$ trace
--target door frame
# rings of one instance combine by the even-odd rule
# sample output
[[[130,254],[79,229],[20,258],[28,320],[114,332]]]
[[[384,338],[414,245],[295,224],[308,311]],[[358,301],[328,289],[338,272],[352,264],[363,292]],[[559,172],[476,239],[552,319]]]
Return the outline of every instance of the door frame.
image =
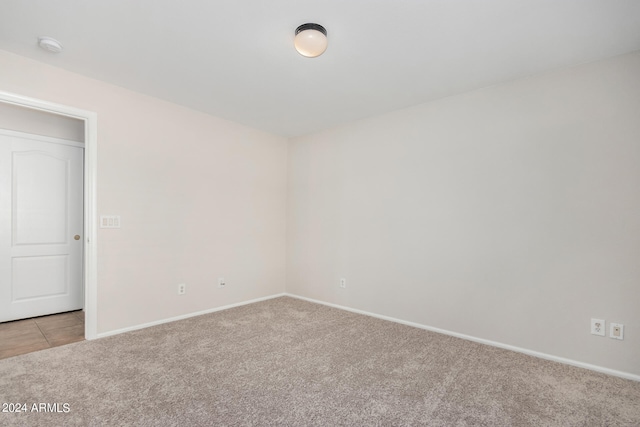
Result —
[[[90,340],[97,338],[97,206],[97,113],[23,96],[7,92],[0,91],[0,102],[68,117],[84,121],[84,198],[83,202],[84,214],[84,232],[85,240],[83,258],[84,278],[85,339]]]

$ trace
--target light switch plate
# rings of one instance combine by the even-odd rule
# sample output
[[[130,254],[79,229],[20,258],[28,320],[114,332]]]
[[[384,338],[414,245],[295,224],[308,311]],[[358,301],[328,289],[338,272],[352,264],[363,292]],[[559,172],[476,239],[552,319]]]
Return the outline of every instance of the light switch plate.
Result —
[[[100,218],[100,228],[120,228],[120,216],[118,215],[101,215]]]

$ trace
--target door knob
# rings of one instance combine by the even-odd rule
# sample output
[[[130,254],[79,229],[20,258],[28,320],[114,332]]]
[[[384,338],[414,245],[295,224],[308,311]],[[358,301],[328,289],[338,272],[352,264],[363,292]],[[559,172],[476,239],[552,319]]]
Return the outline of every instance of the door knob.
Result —
[[[79,240],[80,239],[80,235],[75,235],[74,238],[75,240]]]

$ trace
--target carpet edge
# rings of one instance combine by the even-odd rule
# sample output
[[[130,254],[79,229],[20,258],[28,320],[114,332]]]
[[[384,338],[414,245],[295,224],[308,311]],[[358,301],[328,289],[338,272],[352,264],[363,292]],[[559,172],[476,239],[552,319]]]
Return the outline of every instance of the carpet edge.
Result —
[[[566,358],[494,341],[455,332],[430,326],[404,320],[349,307],[331,303],[286,292],[282,295],[351,312],[389,321],[454,337],[495,347],[529,355],[535,357],[589,370],[638,382],[640,382],[640,376],[629,372],[621,371]]]
[[[287,296],[286,292],[271,295],[231,304],[181,315],[136,325],[100,333],[95,336],[97,337],[88,340],[98,339],[121,334],[150,327],[203,315],[251,304],[281,297]]]

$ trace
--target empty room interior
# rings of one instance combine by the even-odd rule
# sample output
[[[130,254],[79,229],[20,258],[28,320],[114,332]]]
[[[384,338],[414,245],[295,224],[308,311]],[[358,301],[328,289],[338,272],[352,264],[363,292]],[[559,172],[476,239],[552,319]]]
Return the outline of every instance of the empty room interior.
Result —
[[[495,426],[640,425],[640,1],[401,1],[142,1],[6,0],[0,3],[0,396],[1,425],[490,425]]]

